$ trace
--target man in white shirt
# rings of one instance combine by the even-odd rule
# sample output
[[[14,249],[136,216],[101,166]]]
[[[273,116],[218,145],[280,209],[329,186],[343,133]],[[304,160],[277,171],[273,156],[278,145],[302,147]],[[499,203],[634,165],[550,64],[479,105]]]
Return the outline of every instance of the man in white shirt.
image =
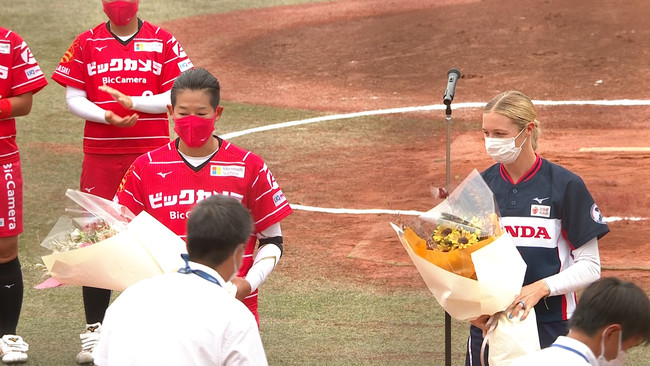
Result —
[[[241,264],[244,245],[252,232],[253,224],[249,211],[238,200],[225,196],[215,195],[202,201],[193,208],[187,223],[187,244],[188,250],[187,265],[177,273],[167,274],[140,281],[124,291],[108,309],[102,326],[100,340],[92,355],[97,366],[123,365],[268,365],[255,319],[245,305],[227,292],[222,286],[237,273],[238,268]]]
[[[597,280],[585,289],[569,322],[569,332],[567,336],[561,336],[549,347],[517,359],[511,366],[560,365],[623,365],[627,349],[650,341],[650,301],[644,291],[632,282],[625,282],[613,277],[608,277]]]

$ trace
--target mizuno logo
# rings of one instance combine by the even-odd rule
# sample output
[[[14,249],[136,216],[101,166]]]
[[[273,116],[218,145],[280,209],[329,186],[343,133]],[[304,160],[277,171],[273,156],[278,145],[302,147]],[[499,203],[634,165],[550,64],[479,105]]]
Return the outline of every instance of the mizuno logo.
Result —
[[[96,188],[94,186],[89,188],[85,188],[83,189],[89,193],[94,189]]]
[[[10,288],[14,286],[16,284],[10,284],[8,285],[4,285],[4,287],[9,289]]]
[[[163,178],[164,178],[168,175],[172,173],[172,171],[168,172],[165,173],[161,172],[156,173],[161,176]]]
[[[542,202],[544,201],[550,198],[551,197],[541,198],[536,197],[532,199],[540,204],[544,203]]]
[[[101,52],[103,49],[107,47],[108,46],[103,46],[101,47],[95,47],[98,52]]]

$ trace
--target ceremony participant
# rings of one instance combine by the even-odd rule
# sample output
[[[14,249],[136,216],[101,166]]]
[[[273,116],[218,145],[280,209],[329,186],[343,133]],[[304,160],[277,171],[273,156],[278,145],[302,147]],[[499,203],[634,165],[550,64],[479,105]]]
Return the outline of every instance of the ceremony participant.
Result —
[[[171,91],[171,105],[169,109],[179,138],[162,147],[141,156],[136,160],[126,174],[115,199],[135,214],[146,211],[181,237],[185,237],[186,223],[191,207],[198,202],[212,195],[226,195],[236,198],[249,209],[254,219],[255,229],[245,247],[243,263],[237,276],[232,279],[236,292],[236,297],[244,302],[253,313],[259,323],[257,308],[258,289],[272,271],[282,255],[283,241],[280,222],[293,211],[278,184],[267,166],[260,157],[214,135],[214,124],[220,119],[223,109],[220,105],[220,86],[218,80],[205,69],[192,69],[181,74],[176,80]],[[260,247],[255,251],[258,239]]]
[[[169,143],[170,138],[166,108],[170,101],[169,92],[174,81],[180,73],[191,68],[192,64],[176,39],[168,32],[137,17],[138,0],[117,1],[113,0],[101,0],[102,6],[109,20],[77,36],[61,60],[51,78],[66,88],[66,103],[71,113],[85,120],[83,147],[84,154],[80,184],[80,190],[108,199],[112,199],[125,172],[138,155]],[[93,362],[90,354],[97,341],[103,317],[110,300],[110,290],[83,287],[83,296],[86,319],[86,331],[81,335],[82,349],[76,360],[80,364]]]
[[[569,322],[569,331],[567,336],[561,336],[549,347],[516,359],[512,366],[583,365],[624,365],[628,348],[650,342],[650,301],[644,291],[632,282],[625,282],[613,277],[607,277],[596,281],[587,287],[582,294],[575,311]]]
[[[249,310],[222,287],[229,279],[235,276],[241,264],[245,245],[253,230],[253,223],[249,211],[234,198],[216,195],[203,200],[194,207],[187,222],[187,249],[186,266],[177,273],[166,274],[143,280],[127,288],[108,308],[102,330],[102,336],[93,353],[95,366],[156,365],[266,365],[267,361],[256,322]]]
[[[597,241],[609,231],[600,211],[582,179],[574,173],[539,156],[536,152],[538,138],[540,133],[534,105],[526,95],[516,91],[508,91],[498,95],[488,102],[484,110],[482,127],[485,140],[486,152],[497,162],[481,174],[495,196],[501,217],[500,223],[504,230],[511,235],[527,267],[522,290],[505,312],[511,317],[523,310],[522,320],[526,318],[534,306],[541,349],[550,346],[558,336],[567,334],[568,321],[576,307],[575,293],[600,277],[600,260]],[[487,320],[491,314],[487,314],[472,322],[465,365],[480,365],[480,351]]]
[[[10,30],[0,27],[0,162],[3,180],[0,185],[5,188],[0,191],[0,358],[4,364],[22,363],[27,361],[28,344],[16,332],[22,305],[24,288],[21,266],[18,256],[18,235],[23,232],[23,185],[19,152],[16,142],[16,128],[15,117],[24,116],[30,113],[33,101],[33,95],[47,85],[47,81],[28,46],[18,34]]]

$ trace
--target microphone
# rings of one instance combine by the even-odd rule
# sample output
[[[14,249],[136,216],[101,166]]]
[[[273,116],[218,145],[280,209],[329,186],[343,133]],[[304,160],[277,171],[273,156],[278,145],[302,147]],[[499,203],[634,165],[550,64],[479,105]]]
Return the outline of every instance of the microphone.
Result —
[[[460,75],[460,71],[455,68],[453,68],[448,71],[448,81],[447,86],[445,92],[443,101],[445,105],[449,106],[453,100],[456,83],[461,74]]]

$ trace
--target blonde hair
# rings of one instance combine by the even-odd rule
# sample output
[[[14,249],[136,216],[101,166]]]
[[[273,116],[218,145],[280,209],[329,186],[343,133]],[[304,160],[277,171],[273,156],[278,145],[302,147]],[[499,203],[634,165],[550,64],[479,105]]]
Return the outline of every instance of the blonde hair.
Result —
[[[533,122],[535,127],[531,139],[532,147],[535,151],[537,147],[537,143],[540,133],[539,123],[536,119],[536,110],[530,98],[519,91],[512,90],[501,93],[490,100],[485,106],[484,113],[497,113],[509,118],[514,123],[518,126],[520,131],[529,123]]]

